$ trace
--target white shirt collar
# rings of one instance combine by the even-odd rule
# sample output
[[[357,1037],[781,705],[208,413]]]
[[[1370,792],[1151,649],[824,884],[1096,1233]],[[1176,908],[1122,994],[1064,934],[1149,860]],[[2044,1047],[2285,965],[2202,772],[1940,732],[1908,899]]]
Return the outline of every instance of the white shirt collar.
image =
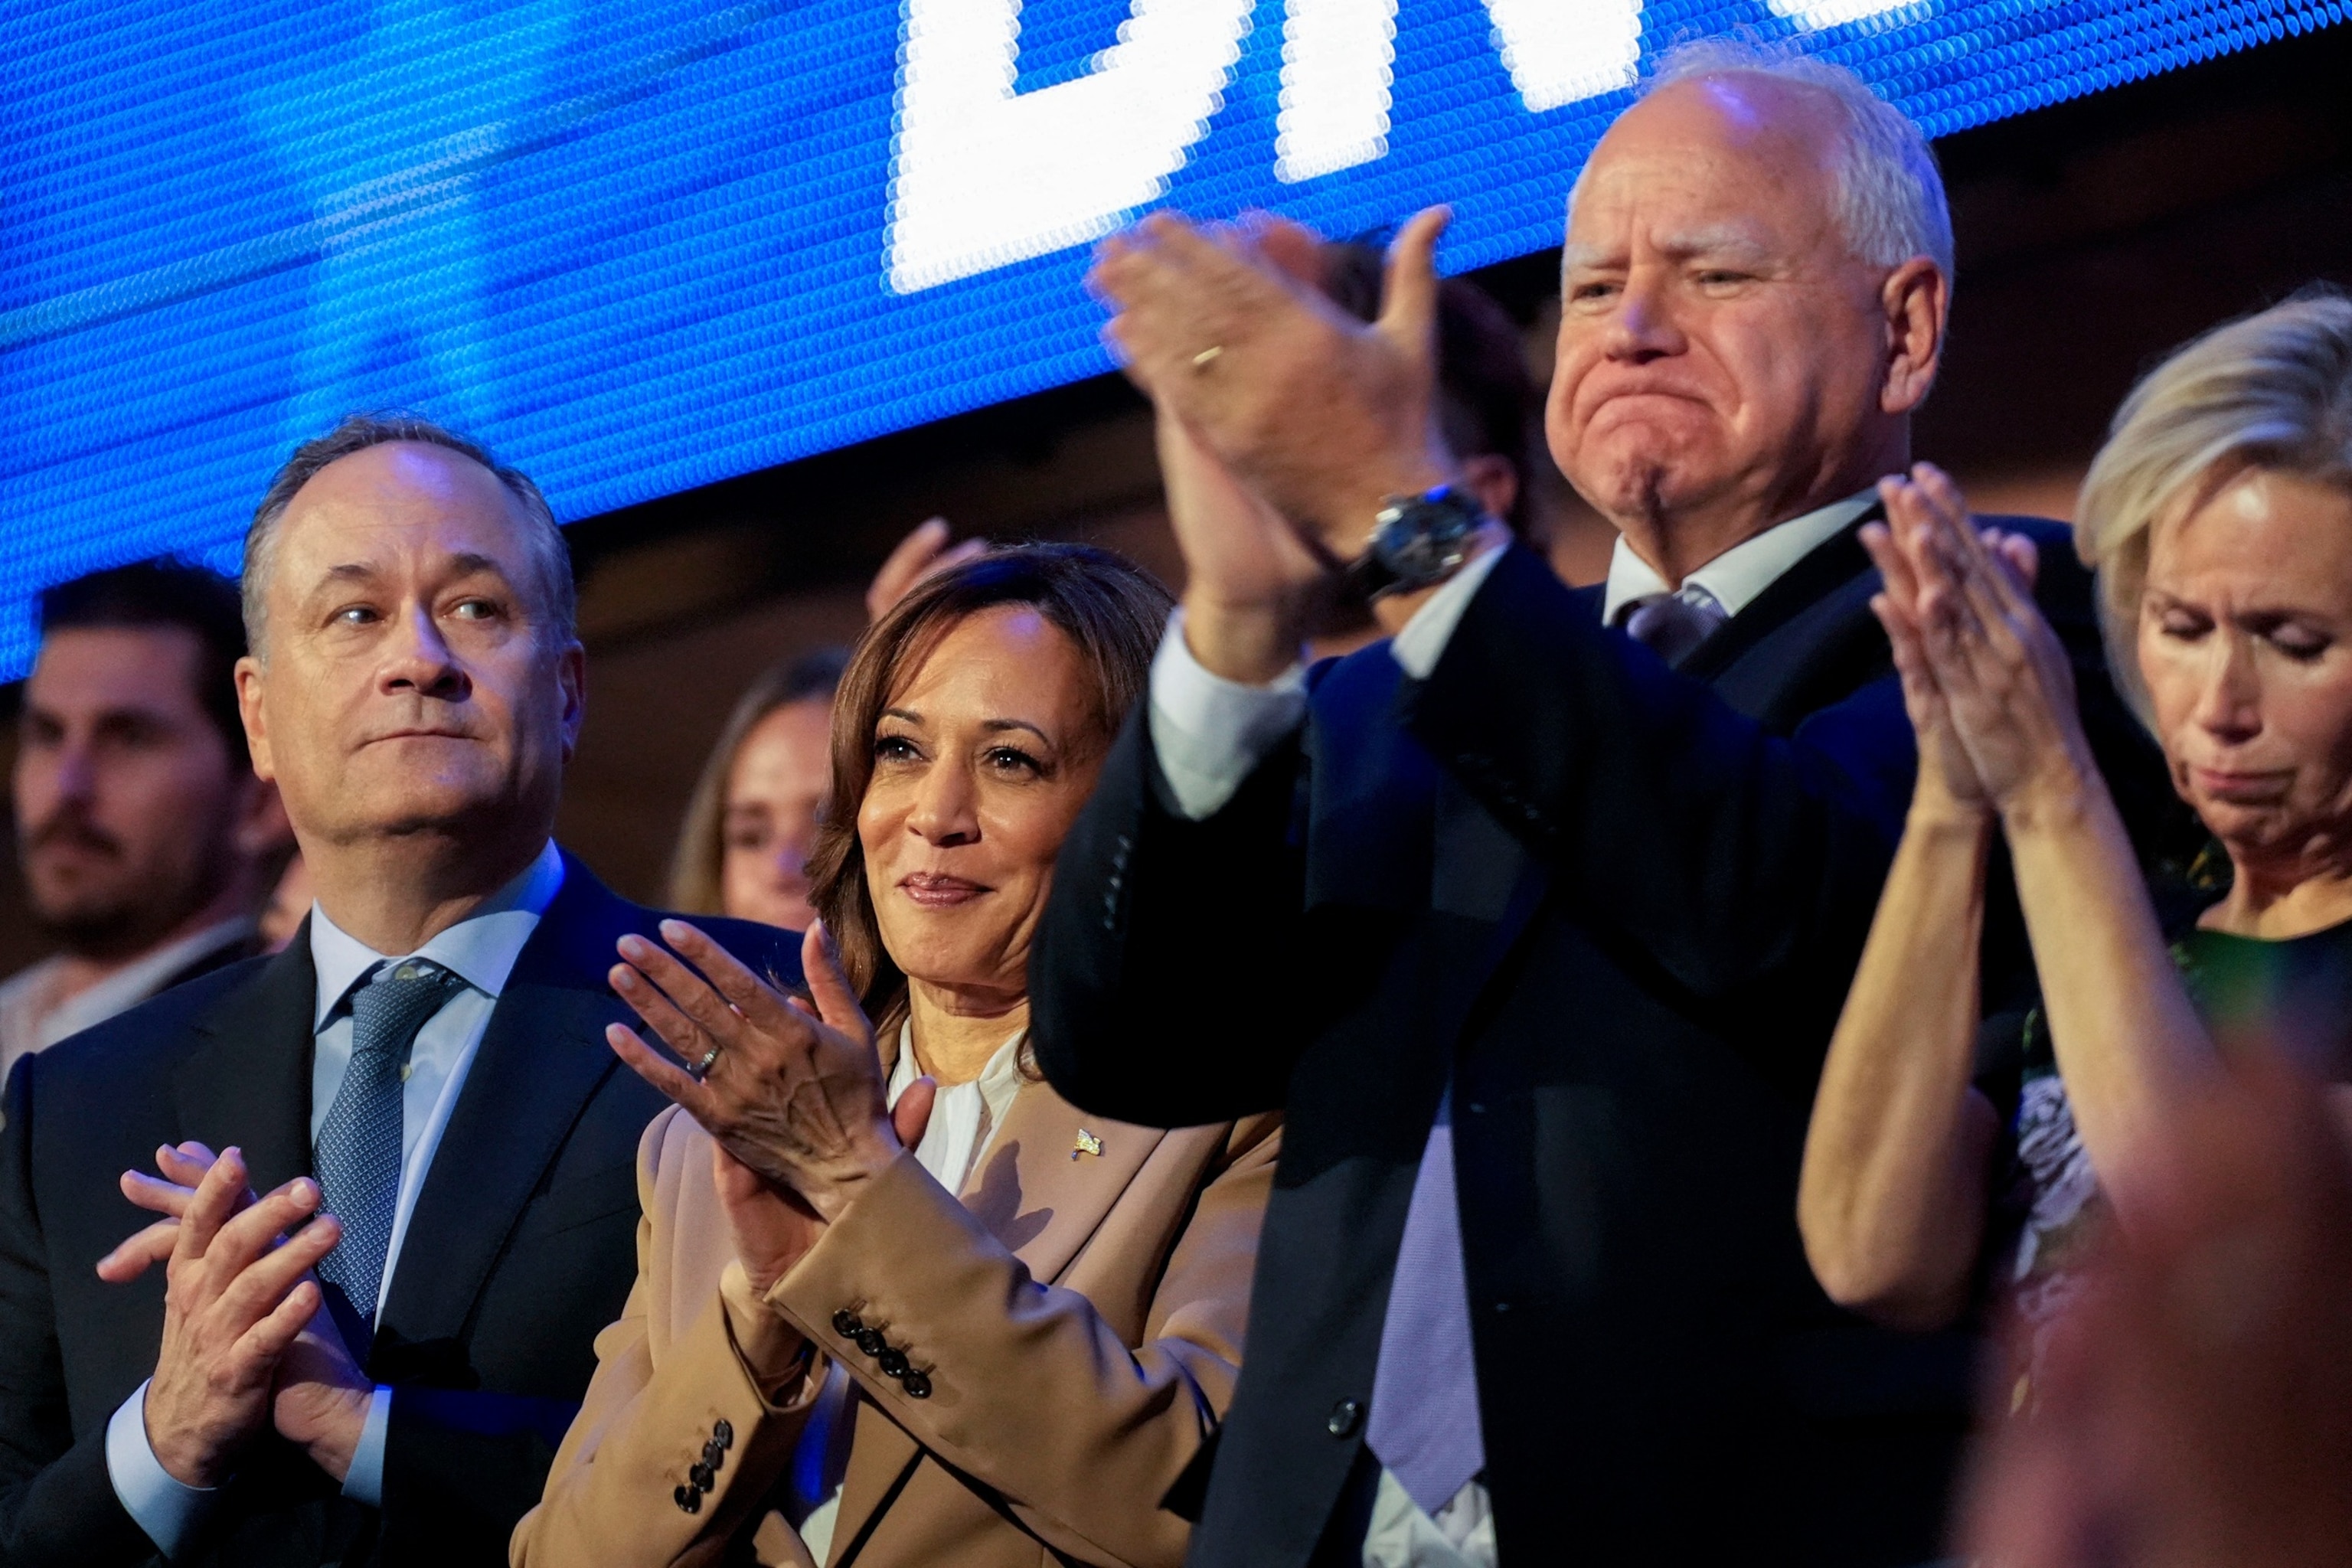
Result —
[[[566,874],[562,855],[551,839],[531,864],[466,918],[434,936],[413,954],[381,954],[338,927],[317,902],[311,911],[310,939],[317,980],[314,1029],[321,1029],[355,982],[378,963],[405,957],[420,957],[454,972],[477,989],[494,998],[499,995],[526,942],[561,889]]]
[[[1874,488],[1771,527],[1731,548],[1688,575],[1681,586],[1703,589],[1729,616],[1736,616],[1795,563],[1863,515],[1877,499]],[[1647,563],[1639,558],[1621,534],[1614,545],[1605,591],[1602,624],[1614,626],[1625,606],[1638,600],[1674,591]]]

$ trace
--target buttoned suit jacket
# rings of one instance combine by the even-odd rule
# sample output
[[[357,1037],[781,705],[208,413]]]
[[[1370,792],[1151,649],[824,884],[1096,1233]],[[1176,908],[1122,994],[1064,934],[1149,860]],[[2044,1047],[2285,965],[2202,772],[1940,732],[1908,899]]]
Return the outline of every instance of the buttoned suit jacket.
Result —
[[[1475,594],[1427,681],[1407,679],[1384,645],[1314,671],[1307,722],[1203,822],[1175,811],[1142,721],[1130,721],[1064,850],[1032,963],[1034,1040],[1047,1078],[1080,1107],[1171,1126],[1284,1107],[1286,1140],[1266,1223],[1244,1377],[1219,1441],[1192,1561],[1222,1568],[1350,1563],[1378,1468],[1364,1436],[1392,1269],[1423,1147],[1451,1069],[1454,1156],[1488,1483],[1503,1562],[1900,1565],[1937,1556],[1948,1479],[1970,1399],[1969,1341],[1906,1341],[1832,1309],[1809,1275],[1794,1222],[1796,1174],[1811,1092],[1906,808],[1916,759],[1885,637],[1867,607],[1877,581],[1852,528],[1812,551],[1688,657],[1679,673],[1600,621],[1598,590],[1574,594],[1515,546]],[[2104,683],[2086,580],[2056,525],[2010,519],[2042,543],[2042,597],[2074,651],[2110,771],[2152,765]],[[1174,995],[1216,997],[1217,1027],[1169,1029]]]
[[[369,1373],[394,1388],[380,1510],[343,1500],[338,1483],[272,1433],[246,1453],[212,1521],[181,1562],[285,1568],[332,1563],[501,1563],[513,1521],[529,1507],[593,1368],[593,1339],[624,1300],[634,1271],[635,1151],[646,1124],[667,1102],[619,1062],[603,1038],[606,1024],[633,1016],[605,982],[621,933],[654,934],[659,913],[621,900],[568,856],[564,884],[522,950],[489,1019],[413,1212],[370,1358]],[[155,1549],[114,1494],[104,1456],[107,1421],[156,1365],[163,1313],[163,1270],[123,1287],[100,1281],[95,1261],[148,1219],[118,1188],[121,1171],[150,1167],[157,1146],[190,1139],[243,1150],[257,1191],[310,1173],[315,973],[306,929],[283,952],[215,971],[18,1064],[8,1082],[0,1145],[0,1564],[96,1568],[155,1561]],[[708,921],[712,936],[758,969],[797,982],[797,938],[749,921]]]
[[[1280,1140],[1272,1116],[1165,1132],[1081,1114],[1042,1082],[1024,1086],[957,1201],[906,1153],[761,1301],[750,1291],[711,1180],[711,1140],[689,1117],[667,1112],[647,1131],[640,1164],[639,1276],[624,1314],[597,1341],[598,1373],[550,1477],[545,1500],[516,1531],[515,1568],[626,1568],[721,1563],[808,1564],[806,1550],[781,1512],[781,1485],[830,1361],[849,1371],[858,1394],[829,1562],[865,1568],[1048,1568],[1055,1563],[1175,1566],[1184,1553],[1189,1521],[1159,1505],[1194,1463],[1229,1400],[1239,1361],[1257,1236]],[[844,1331],[843,1312],[905,1355],[929,1384],[918,1398]],[[695,1463],[718,1458],[710,1491],[680,1507]],[[815,1351],[806,1374],[790,1376],[803,1334]]]

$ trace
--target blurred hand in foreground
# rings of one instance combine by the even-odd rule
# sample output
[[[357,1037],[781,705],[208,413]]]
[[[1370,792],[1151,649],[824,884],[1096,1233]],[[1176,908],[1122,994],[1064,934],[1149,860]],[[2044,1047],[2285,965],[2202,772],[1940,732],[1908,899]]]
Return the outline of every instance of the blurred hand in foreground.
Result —
[[[1970,1484],[1965,1527],[1967,1552],[1988,1568],[2307,1568],[2352,1563],[2352,1159],[2331,1097],[2265,1052],[2176,1121],[2173,1138],[2148,1145],[2110,1184],[2129,1195],[2133,1219],[2093,1271],[2089,1289],[2045,1343],[2037,1411],[1998,1429]]]

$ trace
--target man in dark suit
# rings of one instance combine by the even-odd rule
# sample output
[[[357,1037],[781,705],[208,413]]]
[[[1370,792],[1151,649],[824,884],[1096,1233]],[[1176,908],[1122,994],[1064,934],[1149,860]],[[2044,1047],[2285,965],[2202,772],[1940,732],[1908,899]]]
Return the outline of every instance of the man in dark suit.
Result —
[[[58,951],[0,983],[0,1078],[16,1059],[117,1015],[177,983],[260,952],[254,918],[290,852],[291,840],[273,788],[252,774],[231,671],[247,648],[235,583],[202,566],[160,559],[110,568],[45,589],[38,603],[41,645],[24,688],[12,781],[16,850],[28,913]]]
[[[1128,726],[1063,857],[1033,963],[1035,1046],[1056,1089],[1101,1114],[1172,1125],[1284,1107],[1286,1144],[1263,1238],[1243,1377],[1207,1482],[1192,1560],[1201,1564],[1903,1563],[1936,1556],[1945,1483],[1969,1398],[1967,1344],[1903,1342],[1833,1310],[1807,1272],[1792,1214],[1809,1099],[1901,824],[1914,755],[1858,537],[1880,475],[1900,471],[1941,351],[1952,245],[1939,183],[1920,134],[1843,71],[1723,50],[1676,57],[1596,149],[1570,204],[1559,347],[1546,432],[1565,473],[1621,532],[1607,588],[1576,595],[1464,500],[1427,410],[1433,213],[1400,235],[1381,319],[1361,329],[1324,310],[1286,270],[1295,235],[1202,231],[1166,215],[1105,246],[1094,279],[1118,312],[1110,333],[1155,403],[1188,589],[1155,668],[1148,717]],[[1338,562],[1370,584],[1392,640],[1308,675],[1296,665],[1299,615]],[[2100,692],[2084,579],[2045,524],[2045,594]]]
[[[636,1142],[663,1098],[614,1058],[604,1030],[629,1015],[605,983],[621,934],[653,935],[658,916],[614,897],[549,837],[583,710],[583,671],[566,548],[535,486],[462,439],[415,419],[353,419],[299,450],[265,496],[247,540],[245,586],[252,653],[236,668],[238,697],[257,772],[277,783],[318,890],[310,920],[285,952],[213,973],[19,1065],[8,1082],[0,1147],[0,1563],[99,1565],[158,1560],[310,1568],[325,1563],[504,1563],[510,1527],[532,1501],[593,1367],[593,1336],[617,1314],[635,1274]],[[756,967],[796,977],[796,943],[767,928],[715,921],[715,934]],[[173,1216],[136,1234],[124,1192]],[[123,1174],[159,1154],[164,1179]]]

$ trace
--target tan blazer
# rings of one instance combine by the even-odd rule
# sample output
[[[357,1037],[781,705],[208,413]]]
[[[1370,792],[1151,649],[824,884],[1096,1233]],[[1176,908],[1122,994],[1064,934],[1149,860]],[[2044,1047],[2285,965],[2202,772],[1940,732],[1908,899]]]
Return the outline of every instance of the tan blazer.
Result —
[[[908,1153],[887,1171],[763,1300],[751,1292],[712,1184],[709,1137],[675,1108],[655,1120],[640,1146],[639,1273],[622,1318],[597,1337],[598,1371],[554,1463],[541,1503],[518,1525],[509,1553],[515,1568],[718,1563],[740,1541],[759,1563],[814,1566],[773,1500],[831,1360],[855,1379],[854,1427],[830,1561],[866,1568],[1036,1568],[1056,1558],[1129,1568],[1181,1563],[1190,1527],[1158,1505],[1227,1407],[1237,1373],[1257,1239],[1278,1148],[1277,1117],[1163,1132],[1083,1115],[1042,1082],[1024,1086],[958,1204]],[[929,1380],[928,1397],[913,1397],[835,1323],[853,1313]],[[686,1512],[691,1467],[714,1456],[712,1487]],[[816,1352],[805,1373],[794,1364],[803,1335]],[[1099,1142],[1099,1153],[1079,1152],[1082,1131]]]

